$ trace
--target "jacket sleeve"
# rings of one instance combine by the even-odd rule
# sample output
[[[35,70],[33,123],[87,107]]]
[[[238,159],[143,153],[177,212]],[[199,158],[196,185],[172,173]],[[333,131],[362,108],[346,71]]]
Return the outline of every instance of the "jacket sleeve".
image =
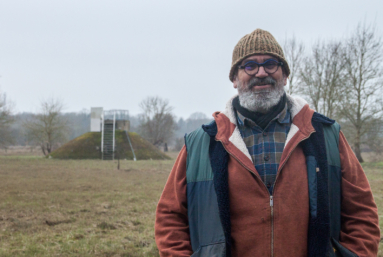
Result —
[[[186,148],[184,145],[176,161],[170,174],[158,204],[156,213],[155,230],[155,238],[161,257],[169,256],[180,257],[189,256],[193,253],[190,241],[189,228],[188,224],[187,211],[186,180],[186,159],[187,155]]]
[[[373,197],[369,183],[360,164],[341,131],[339,141],[339,149],[341,162],[342,178],[342,195],[341,218],[342,226],[340,236],[340,243],[345,247],[355,253],[360,257],[367,257],[377,256],[380,234],[377,207]]]

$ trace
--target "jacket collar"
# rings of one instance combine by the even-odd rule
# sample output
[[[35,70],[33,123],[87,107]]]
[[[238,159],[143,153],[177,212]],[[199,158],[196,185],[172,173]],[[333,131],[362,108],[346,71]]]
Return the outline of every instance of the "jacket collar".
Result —
[[[221,141],[228,152],[234,155],[239,159],[242,155],[238,153],[238,149],[252,163],[250,155],[238,129],[236,117],[232,103],[233,99],[238,95],[234,95],[227,103],[223,112],[215,112],[213,115],[217,125],[217,130],[216,140]],[[287,104],[291,114],[292,122],[291,127],[286,140],[284,151],[295,147],[295,144],[299,143],[299,139],[307,137],[313,132],[315,131],[311,123],[311,119],[314,112],[303,98],[297,97],[293,97],[287,94]],[[247,160],[242,161],[248,162]]]

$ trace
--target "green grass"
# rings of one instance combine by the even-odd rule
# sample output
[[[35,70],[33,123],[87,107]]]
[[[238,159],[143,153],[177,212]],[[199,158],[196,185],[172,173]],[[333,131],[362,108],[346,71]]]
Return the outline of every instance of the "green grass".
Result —
[[[383,162],[365,162],[367,163],[362,163],[362,167],[364,168],[368,167],[366,168],[377,168],[382,169],[383,167]]]
[[[11,156],[0,156],[0,256],[4,257],[13,256],[101,256],[118,257],[159,256],[157,250],[154,239],[154,223],[156,206],[174,160],[121,161],[121,169],[117,170],[117,161],[83,160],[64,160],[40,158]],[[367,163],[363,165],[371,186],[379,210],[383,209],[383,168],[381,163]],[[383,228],[383,216],[380,210],[380,227]],[[379,256],[383,257],[383,251],[381,243]]]

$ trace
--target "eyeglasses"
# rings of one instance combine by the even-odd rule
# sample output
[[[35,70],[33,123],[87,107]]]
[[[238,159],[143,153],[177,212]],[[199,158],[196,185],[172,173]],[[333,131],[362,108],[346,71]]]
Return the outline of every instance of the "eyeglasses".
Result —
[[[258,63],[254,61],[249,61],[244,64],[244,65],[237,67],[240,69],[244,69],[245,72],[250,76],[256,75],[258,73],[259,69],[259,67],[263,66],[266,73],[271,74],[275,73],[278,69],[279,66],[283,66],[283,62],[279,62],[275,60],[271,59],[269,59],[262,63]]]

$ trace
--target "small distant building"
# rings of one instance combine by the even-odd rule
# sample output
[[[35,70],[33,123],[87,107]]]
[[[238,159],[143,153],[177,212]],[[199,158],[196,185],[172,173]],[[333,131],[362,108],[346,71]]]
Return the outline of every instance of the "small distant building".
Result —
[[[92,107],[91,110],[91,117],[90,128],[90,132],[101,132],[101,118],[103,114],[103,107]]]

